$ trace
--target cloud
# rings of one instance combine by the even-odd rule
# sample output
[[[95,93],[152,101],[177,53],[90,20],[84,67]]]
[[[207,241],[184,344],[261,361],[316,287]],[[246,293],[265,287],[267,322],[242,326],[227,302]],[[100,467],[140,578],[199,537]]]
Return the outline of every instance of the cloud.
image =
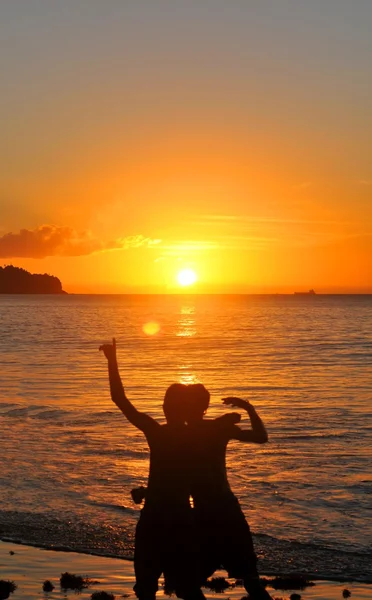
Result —
[[[0,237],[0,258],[44,258],[50,256],[80,256],[108,250],[144,247],[151,247],[159,244],[161,240],[148,238],[141,235],[129,236],[106,242],[96,239],[89,231],[78,232],[71,228],[52,225],[44,225],[32,230],[22,229],[17,233],[7,233]]]
[[[203,225],[216,223],[227,224],[232,223],[233,227],[235,221],[240,226],[248,224],[327,224],[331,225],[336,224],[343,224],[348,223],[344,220],[326,219],[294,218],[284,217],[284,218],[275,216],[253,215],[197,215],[191,219],[191,223]]]
[[[244,235],[220,235],[209,241],[203,240],[163,240],[158,249],[162,255],[155,259],[155,263],[168,258],[193,257],[197,255],[203,255],[207,252],[213,252],[217,250],[245,250],[260,249],[281,241],[280,239],[274,236]]]
[[[208,250],[213,250],[219,247],[219,243],[213,240],[206,241],[204,240],[166,240],[161,245],[161,249],[164,251],[173,251],[190,253],[197,252],[202,252]]]

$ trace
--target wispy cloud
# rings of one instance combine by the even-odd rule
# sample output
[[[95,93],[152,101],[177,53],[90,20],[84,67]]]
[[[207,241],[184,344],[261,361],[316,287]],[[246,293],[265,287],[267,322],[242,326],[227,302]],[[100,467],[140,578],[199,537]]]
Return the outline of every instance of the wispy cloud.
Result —
[[[323,219],[311,219],[270,216],[256,215],[199,215],[193,218],[193,222],[201,224],[212,223],[237,223],[241,225],[246,224],[254,223],[261,224],[271,223],[276,224],[331,224],[329,225],[338,224],[345,224],[345,221],[341,220]]]
[[[148,238],[141,235],[129,236],[109,241],[102,241],[96,238],[88,231],[78,232],[71,228],[52,225],[43,225],[33,230],[22,229],[17,233],[6,233],[0,237],[0,257],[5,258],[44,258],[50,256],[80,256],[108,250],[157,246],[161,240]]]
[[[190,257],[218,250],[242,250],[262,248],[281,241],[279,238],[272,236],[248,235],[220,235],[209,241],[201,240],[164,240],[157,249],[161,252],[161,256],[154,260],[157,262],[166,258],[183,257],[187,256]]]
[[[201,239],[205,239],[204,234],[208,233],[209,241],[198,241],[182,243],[178,242],[163,242],[161,249],[167,247],[168,253],[175,255],[182,251],[187,252],[207,250],[262,250],[277,247],[311,247],[330,244],[345,240],[350,236],[358,236],[363,229],[360,222],[334,218],[312,218],[311,216],[293,215],[278,216],[274,215],[203,214],[190,217],[190,221],[195,229],[199,234]],[[196,233],[194,240],[198,238]]]

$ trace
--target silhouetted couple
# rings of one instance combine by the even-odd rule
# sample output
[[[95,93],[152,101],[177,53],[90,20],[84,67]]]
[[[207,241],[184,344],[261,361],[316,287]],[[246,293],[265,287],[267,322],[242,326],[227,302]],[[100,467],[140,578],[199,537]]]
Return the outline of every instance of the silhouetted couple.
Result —
[[[204,599],[201,586],[218,568],[224,568],[231,577],[242,579],[251,599],[271,599],[260,583],[250,529],[238,502],[231,490],[227,479],[225,458],[227,443],[232,439],[260,444],[267,442],[267,434],[263,423],[250,403],[238,398],[226,398],[223,402],[227,405],[236,406],[248,412],[252,429],[243,430],[235,424],[240,421],[240,413],[230,413],[213,420],[203,420],[204,415],[209,406],[210,394],[202,384],[189,385],[173,384],[166,390],[163,407],[167,423],[162,425],[145,413],[138,411],[126,397],[120,377],[116,357],[116,346],[114,342],[100,347],[108,360],[111,398],[131,423],[145,434],[150,448],[150,469],[144,504],[136,530],[134,563],[136,579],[134,590],[139,600],[155,600],[159,577],[163,573],[167,587],[174,590],[177,596],[186,600]],[[133,491],[133,497],[141,493],[141,489]]]

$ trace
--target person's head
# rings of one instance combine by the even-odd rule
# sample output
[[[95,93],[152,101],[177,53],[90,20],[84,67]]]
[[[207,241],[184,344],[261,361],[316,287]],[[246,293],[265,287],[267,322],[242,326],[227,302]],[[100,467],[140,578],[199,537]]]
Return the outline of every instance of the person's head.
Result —
[[[198,420],[202,419],[209,406],[210,398],[210,394],[203,384],[191,384],[187,386],[187,410],[186,421],[189,422]]]
[[[163,409],[164,414],[169,424],[178,424],[185,423],[186,419],[186,397],[187,389],[186,385],[179,383],[174,383],[168,387],[164,396]]]

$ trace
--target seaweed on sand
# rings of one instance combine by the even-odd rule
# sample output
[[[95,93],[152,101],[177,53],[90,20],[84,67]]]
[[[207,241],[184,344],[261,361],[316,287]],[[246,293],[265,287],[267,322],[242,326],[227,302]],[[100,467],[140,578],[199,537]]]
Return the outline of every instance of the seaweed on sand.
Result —
[[[266,586],[268,585],[276,590],[303,590],[307,587],[313,586],[316,584],[305,577],[305,576],[298,574],[283,576],[279,576],[271,579],[265,578],[261,578],[261,583]]]
[[[62,589],[71,589],[75,590],[80,591],[90,586],[99,582],[93,580],[86,577],[65,572],[61,574],[60,581],[60,585]]]
[[[17,589],[17,585],[12,581],[8,580],[0,580],[0,600],[6,600],[9,596],[12,593]]]
[[[223,593],[227,589],[235,587],[235,583],[230,583],[223,577],[215,577],[210,579],[206,580],[202,587],[209,589],[216,593]],[[164,586],[164,594],[170,596],[176,592],[173,587],[168,581],[164,581],[163,588]]]
[[[204,583],[203,587],[207,588],[216,593],[221,593],[225,591],[226,589],[234,587],[234,584],[229,583],[224,577],[215,577],[210,579],[209,579]]]
[[[55,587],[50,580],[45,580],[43,584],[42,588],[44,592],[52,592]]]
[[[115,596],[113,594],[105,592],[106,591],[101,591],[99,592],[94,592],[91,596],[91,600],[115,600]]]

